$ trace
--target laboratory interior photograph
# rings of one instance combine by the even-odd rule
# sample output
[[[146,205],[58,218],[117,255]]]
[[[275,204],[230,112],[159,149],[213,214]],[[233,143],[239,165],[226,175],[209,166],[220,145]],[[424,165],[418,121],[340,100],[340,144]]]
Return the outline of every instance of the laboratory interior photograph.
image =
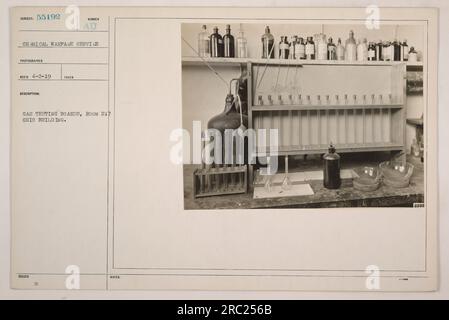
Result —
[[[272,21],[206,20],[181,24],[182,78],[182,126],[190,135],[188,158],[183,161],[184,210],[292,208],[371,207],[423,207],[426,157],[425,144],[427,36],[424,23],[383,20],[371,26],[364,21],[291,21]]]

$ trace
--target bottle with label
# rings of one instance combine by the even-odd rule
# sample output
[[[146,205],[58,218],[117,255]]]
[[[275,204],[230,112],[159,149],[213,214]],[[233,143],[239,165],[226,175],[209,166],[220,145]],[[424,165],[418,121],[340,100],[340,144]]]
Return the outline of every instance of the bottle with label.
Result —
[[[314,60],[315,58],[315,44],[312,37],[307,37],[307,41],[305,47],[305,52],[307,61],[308,60]]]
[[[349,34],[349,38],[346,40],[345,49],[345,60],[350,61],[356,61],[357,57],[357,47],[356,42],[354,38],[354,32],[351,30]]]
[[[297,41],[297,36],[292,36],[291,39],[291,41],[289,45],[289,59],[295,59],[295,48]]]
[[[323,163],[324,161],[323,170],[323,184],[325,188],[330,189],[336,189],[340,188],[341,184],[340,169],[340,156],[336,153],[336,149],[331,143],[329,147],[328,152],[323,157]]]
[[[214,32],[210,37],[210,53],[211,57],[222,57],[224,56],[223,47],[223,40],[222,36],[218,33],[218,27],[214,27]]]
[[[380,40],[379,40],[376,45],[375,43],[376,53],[376,57],[378,61],[383,61],[383,59],[384,59],[382,54],[383,52],[383,44],[381,40]]]
[[[402,53],[401,47],[401,43],[396,39],[395,39],[392,44],[393,48],[393,59],[391,60],[398,61],[402,61],[401,53]]]
[[[376,51],[376,46],[373,42],[369,42],[367,56],[367,60],[370,61],[375,61],[377,60]]]
[[[413,63],[418,61],[418,54],[416,50],[415,51],[414,47],[410,47],[410,50],[408,54],[408,61],[413,62]]]
[[[333,39],[330,37],[329,36],[327,47],[327,59],[330,60],[337,60],[337,48],[333,42]]]
[[[248,56],[247,45],[247,41],[245,37],[244,38],[244,33],[241,29],[239,32],[239,36],[237,37],[236,42],[237,50],[236,50],[238,59],[239,58],[247,58]]]
[[[210,57],[210,46],[209,42],[210,42],[209,36],[206,25],[202,25],[202,30],[198,35],[198,53],[200,57],[206,57],[204,58]]]
[[[389,41],[385,41],[383,44],[382,55],[384,61],[390,61],[391,59],[391,43]]]
[[[231,34],[230,24],[229,26],[228,24],[226,27],[226,33],[223,38],[224,48],[224,57],[231,58],[235,57],[234,38]]]
[[[267,25],[266,27],[264,36],[263,34],[261,39],[262,43],[262,58],[268,59],[272,58],[271,59],[275,58],[274,45],[274,38],[272,34],[270,33],[270,29]]]
[[[342,39],[338,38],[338,42],[336,50],[337,58],[337,60],[344,60],[345,58],[345,49],[343,45],[341,44],[341,40]]]
[[[319,35],[316,47],[317,47],[317,59],[320,60],[327,60],[327,46],[326,37],[323,33],[319,34]]]
[[[289,57],[289,47],[290,47],[286,36],[281,36],[281,40],[279,44],[279,59],[288,59]]]
[[[305,53],[305,48],[304,39],[301,37],[299,37],[297,42],[295,45],[295,58],[298,59],[304,59],[306,58]]]
[[[367,41],[365,37],[361,43],[360,39],[358,42],[357,49],[357,60],[360,61],[366,61],[368,56],[368,52]]]
[[[408,54],[409,50],[408,46],[407,41],[405,38],[401,46],[402,56],[401,54],[402,60],[403,61],[408,61]]]

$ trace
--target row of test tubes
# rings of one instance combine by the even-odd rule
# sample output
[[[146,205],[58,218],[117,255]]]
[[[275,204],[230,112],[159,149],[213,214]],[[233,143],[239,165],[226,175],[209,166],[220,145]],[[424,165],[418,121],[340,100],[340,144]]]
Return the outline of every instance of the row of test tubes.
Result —
[[[257,99],[255,101],[255,106],[274,105],[386,105],[399,103],[401,102],[396,100],[391,93],[389,94],[372,94],[368,95],[366,94],[360,95],[354,94],[350,95],[346,94],[342,95],[337,94],[333,95],[328,94],[324,95],[280,94],[274,96],[270,94],[265,95],[261,94],[257,95]]]

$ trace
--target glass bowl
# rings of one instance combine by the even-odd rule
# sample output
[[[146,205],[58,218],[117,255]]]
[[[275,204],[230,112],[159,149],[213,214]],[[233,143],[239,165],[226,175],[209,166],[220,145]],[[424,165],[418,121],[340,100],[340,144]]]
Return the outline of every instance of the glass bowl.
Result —
[[[353,185],[355,189],[362,191],[373,191],[379,188],[381,177],[379,169],[376,167],[372,167],[364,166],[366,167],[355,168],[354,171],[358,176],[353,179]]]
[[[414,166],[408,162],[399,161],[398,159],[394,161],[388,161],[382,162],[379,166],[382,177],[384,184],[391,187],[400,188],[406,187],[409,185],[411,176],[413,175]]]

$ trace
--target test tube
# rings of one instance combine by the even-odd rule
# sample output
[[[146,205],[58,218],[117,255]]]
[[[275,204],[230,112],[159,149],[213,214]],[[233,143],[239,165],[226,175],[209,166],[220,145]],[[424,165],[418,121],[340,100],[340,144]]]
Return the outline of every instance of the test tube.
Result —
[[[337,93],[335,96],[335,100],[336,104],[340,104],[339,97],[339,96]]]
[[[374,106],[375,102],[375,94],[372,94],[371,97],[371,104],[373,104]]]
[[[329,104],[330,104],[330,95],[326,95],[326,103]]]
[[[317,95],[317,104],[321,104],[321,99],[320,95]]]

